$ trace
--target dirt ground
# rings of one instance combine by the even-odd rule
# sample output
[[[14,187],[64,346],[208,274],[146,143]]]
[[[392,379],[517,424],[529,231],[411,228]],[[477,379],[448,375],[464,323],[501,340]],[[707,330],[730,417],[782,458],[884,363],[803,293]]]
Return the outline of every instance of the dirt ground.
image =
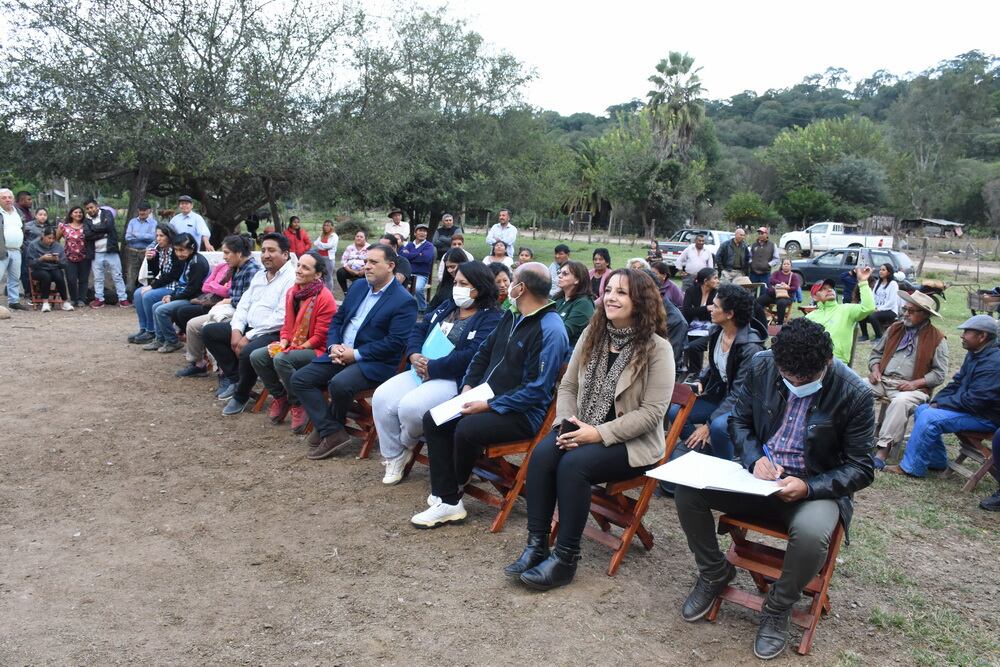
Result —
[[[307,460],[304,440],[252,413],[223,419],[212,379],[175,379],[183,355],[145,352],[124,342],[135,323],[133,312],[108,307],[101,311],[18,313],[0,324],[0,573],[0,665],[224,664],[271,665],[479,665],[652,663],[670,665],[757,664],[750,651],[756,624],[751,613],[726,605],[717,624],[682,622],[677,611],[693,580],[694,567],[670,500],[655,498],[646,520],[658,543],[648,554],[636,543],[615,578],[604,575],[610,552],[587,539],[576,583],[564,589],[539,595],[507,581],[500,570],[519,553],[526,533],[523,502],[500,535],[487,532],[492,510],[472,500],[468,523],[427,532],[412,529],[407,519],[424,506],[429,476],[421,466],[400,486],[384,488],[379,460],[356,460],[353,452],[320,463]],[[890,531],[886,557],[917,579],[924,594],[953,602],[972,624],[994,623],[999,589],[995,575],[997,523],[967,496],[969,525],[992,536],[974,541],[951,529],[924,532],[920,540],[894,539]],[[835,577],[832,614],[821,623],[810,657],[790,654],[774,663],[799,665],[912,663],[902,635],[874,627],[869,617],[889,593],[847,569]],[[885,506],[899,501],[899,491],[875,487],[860,494],[856,521],[879,527]],[[841,552],[849,561],[853,546]]]

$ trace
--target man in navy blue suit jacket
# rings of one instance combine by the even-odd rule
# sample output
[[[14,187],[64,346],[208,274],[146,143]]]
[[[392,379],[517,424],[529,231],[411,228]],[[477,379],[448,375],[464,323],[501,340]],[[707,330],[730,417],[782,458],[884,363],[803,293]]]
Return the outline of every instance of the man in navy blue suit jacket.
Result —
[[[378,386],[396,372],[409,335],[416,322],[417,309],[415,300],[394,277],[397,254],[390,246],[379,244],[368,249],[364,271],[365,281],[355,281],[330,324],[327,341],[327,353],[295,372],[291,382],[313,424],[308,458],[316,460],[329,457],[350,440],[344,426],[348,408],[358,392]],[[327,404],[322,392],[324,385],[328,389],[331,402]]]

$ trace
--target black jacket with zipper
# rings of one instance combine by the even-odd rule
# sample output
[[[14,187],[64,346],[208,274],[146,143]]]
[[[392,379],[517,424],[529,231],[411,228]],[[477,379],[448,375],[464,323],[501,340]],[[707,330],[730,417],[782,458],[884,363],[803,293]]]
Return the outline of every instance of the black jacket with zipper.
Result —
[[[808,411],[804,448],[804,456],[807,473],[808,499],[832,499],[837,502],[845,529],[849,526],[853,511],[853,494],[871,484],[874,479],[874,466],[870,455],[873,447],[875,421],[872,392],[861,378],[850,368],[837,359],[824,375],[821,388]],[[745,468],[752,472],[755,464],[764,455],[763,444],[767,443],[778,429],[784,415],[789,392],[777,370],[772,352],[768,350],[757,354],[751,359],[747,376],[736,388],[736,401],[730,422],[730,433],[736,452]]]
[[[95,259],[95,245],[98,239],[106,237],[107,241],[106,253],[119,253],[116,227],[113,215],[108,210],[100,209],[98,222],[96,224],[88,217],[84,216],[83,228],[86,246],[87,259],[91,260]]]
[[[766,327],[755,319],[751,319],[750,324],[741,328],[737,333],[729,352],[726,365],[726,381],[723,380],[716,364],[714,352],[716,344],[722,334],[722,329],[716,325],[711,328],[708,336],[700,337],[686,347],[689,351],[703,352],[707,350],[709,362],[708,367],[703,370],[699,378],[703,388],[702,395],[718,405],[711,415],[711,420],[732,410],[735,403],[735,388],[745,383],[752,357],[763,350],[767,335]]]

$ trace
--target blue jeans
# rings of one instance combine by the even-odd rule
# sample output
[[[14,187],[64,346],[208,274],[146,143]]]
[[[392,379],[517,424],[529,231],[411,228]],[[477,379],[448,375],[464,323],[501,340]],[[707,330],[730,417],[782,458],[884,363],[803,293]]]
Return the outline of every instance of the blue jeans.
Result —
[[[153,304],[152,309],[155,332],[156,338],[164,341],[167,343],[175,343],[179,341],[172,318],[173,314],[180,309],[190,304],[188,300],[179,299],[181,300],[172,300],[167,303],[158,302]]]
[[[413,276],[415,280],[414,289],[418,310],[421,313],[425,311],[427,306],[425,298],[425,289],[430,277],[414,274]]]
[[[698,397],[688,420],[681,432],[679,445],[691,435],[697,425],[709,423],[710,433],[710,454],[714,456],[728,460],[732,460],[734,455],[734,446],[729,436],[728,429],[728,419],[731,413],[727,412],[709,421],[712,413],[719,405],[710,400]],[[668,412],[668,420],[672,422],[679,410],[678,406],[672,405]],[[690,451],[686,448],[681,448],[683,452]]]
[[[917,406],[914,416],[915,420],[913,430],[900,465],[903,470],[913,476],[922,477],[926,475],[928,469],[942,470],[947,468],[948,458],[941,436],[946,433],[954,433],[962,431],[995,431],[998,426],[984,419],[968,414],[940,408],[933,408],[927,403]]]
[[[92,264],[92,268],[95,290],[95,299],[102,302],[105,300],[104,288],[105,272],[106,268],[110,272],[119,302],[128,300],[123,277],[121,260],[117,253],[109,252],[95,252],[95,257]]]
[[[155,327],[153,316],[153,307],[156,303],[160,303],[163,297],[171,293],[171,290],[167,288],[155,288],[143,293],[139,288],[134,294],[134,305],[138,320],[140,331],[153,332]]]
[[[21,268],[21,252],[18,248],[17,250],[7,249],[8,257],[0,260],[0,277],[6,272],[6,284],[8,300],[8,305],[19,303],[21,282],[20,280]]]

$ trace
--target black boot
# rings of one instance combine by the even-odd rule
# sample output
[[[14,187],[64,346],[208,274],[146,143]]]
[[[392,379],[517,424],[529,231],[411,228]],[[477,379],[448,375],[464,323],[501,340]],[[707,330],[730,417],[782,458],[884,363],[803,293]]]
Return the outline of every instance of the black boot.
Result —
[[[755,639],[754,650],[755,656],[766,661],[782,654],[788,645],[789,637],[791,609],[780,612],[770,611],[765,604],[761,612],[759,628]]]
[[[541,563],[549,557],[550,551],[548,545],[549,533],[533,533],[528,536],[527,544],[520,557],[513,563],[504,568],[505,574],[512,577],[519,577],[524,572],[533,568]]]
[[[580,560],[579,549],[569,550],[557,544],[556,548],[547,559],[538,565],[524,572],[520,577],[521,582],[534,589],[544,591],[569,584],[574,579],[578,561]]]

